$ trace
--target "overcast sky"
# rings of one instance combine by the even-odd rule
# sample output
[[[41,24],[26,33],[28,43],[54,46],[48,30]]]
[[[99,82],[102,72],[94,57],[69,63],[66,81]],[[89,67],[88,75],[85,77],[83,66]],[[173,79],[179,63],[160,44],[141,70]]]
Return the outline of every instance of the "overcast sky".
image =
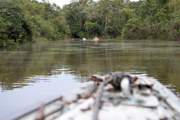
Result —
[[[54,3],[58,5],[62,8],[65,4],[69,4],[71,0],[45,0],[48,1],[52,4],[53,3]],[[132,1],[139,1],[137,0],[129,0]],[[42,0],[37,0],[40,2],[42,2]],[[96,1],[98,0],[93,0]]]
[[[65,4],[69,4],[71,0],[50,0],[49,1],[51,4],[54,3],[58,5],[62,8]],[[42,2],[42,0],[37,0],[40,2]],[[47,0],[45,0],[47,1],[49,0]]]

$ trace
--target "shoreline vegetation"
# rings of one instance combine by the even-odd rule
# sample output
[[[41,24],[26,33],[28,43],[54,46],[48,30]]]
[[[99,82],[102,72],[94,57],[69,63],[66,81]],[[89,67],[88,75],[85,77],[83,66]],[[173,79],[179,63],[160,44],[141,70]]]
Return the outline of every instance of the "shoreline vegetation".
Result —
[[[101,38],[112,39],[112,38],[119,39],[151,39],[174,40],[180,40],[180,0],[141,0],[136,2],[132,2],[128,0],[100,0],[96,2],[92,0],[82,0],[74,1],[62,7],[61,9],[58,5],[49,3],[44,0],[41,2],[34,0],[0,0],[0,47],[6,47],[10,45],[19,44],[29,42],[35,42],[39,40],[43,41],[48,40],[52,41],[64,39],[77,38],[93,38],[95,35]]]

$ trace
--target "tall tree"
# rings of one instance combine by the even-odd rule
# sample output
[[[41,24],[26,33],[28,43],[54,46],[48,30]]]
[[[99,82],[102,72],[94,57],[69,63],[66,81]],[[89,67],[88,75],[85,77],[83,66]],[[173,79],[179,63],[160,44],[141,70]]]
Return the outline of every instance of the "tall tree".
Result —
[[[86,20],[86,15],[83,10],[84,10],[84,8],[88,5],[86,4],[90,1],[88,0],[78,0],[80,1],[75,1],[70,3],[70,4],[64,6],[63,9],[65,11],[63,11],[65,15],[67,22],[70,26],[70,27],[72,34],[73,37],[79,37],[81,36],[80,32],[81,34],[81,31],[85,31],[84,24]]]

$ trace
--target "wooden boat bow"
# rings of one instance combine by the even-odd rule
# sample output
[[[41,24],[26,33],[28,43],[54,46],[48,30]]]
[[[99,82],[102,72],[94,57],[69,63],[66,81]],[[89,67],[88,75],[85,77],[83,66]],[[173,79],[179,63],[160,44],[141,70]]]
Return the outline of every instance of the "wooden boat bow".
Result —
[[[16,119],[21,120],[23,119],[30,120],[38,118],[37,120],[42,119],[49,120],[53,119],[60,120],[70,120],[68,119],[77,120],[109,120],[109,119],[113,120],[117,120],[121,119],[126,120],[145,120],[150,119],[157,120],[164,119],[176,120],[180,120],[180,105],[179,98],[172,93],[171,91],[166,88],[159,82],[153,78],[141,75],[131,75],[112,73],[110,73],[104,76],[92,76],[91,79],[95,83],[90,83],[85,86],[78,88],[55,100],[48,103],[49,104],[44,104],[44,110],[42,106],[39,110],[39,115],[35,118],[35,116],[37,113],[38,109],[35,110],[16,118]],[[117,83],[119,86],[121,87],[117,87]]]

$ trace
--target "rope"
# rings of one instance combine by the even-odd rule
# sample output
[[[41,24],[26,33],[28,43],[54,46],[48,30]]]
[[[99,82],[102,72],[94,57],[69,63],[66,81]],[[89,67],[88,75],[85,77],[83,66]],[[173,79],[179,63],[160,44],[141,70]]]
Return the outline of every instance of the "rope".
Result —
[[[101,82],[98,88],[95,101],[94,105],[93,114],[92,120],[97,120],[98,116],[98,114],[100,106],[101,99],[103,91],[104,86],[104,82]]]

